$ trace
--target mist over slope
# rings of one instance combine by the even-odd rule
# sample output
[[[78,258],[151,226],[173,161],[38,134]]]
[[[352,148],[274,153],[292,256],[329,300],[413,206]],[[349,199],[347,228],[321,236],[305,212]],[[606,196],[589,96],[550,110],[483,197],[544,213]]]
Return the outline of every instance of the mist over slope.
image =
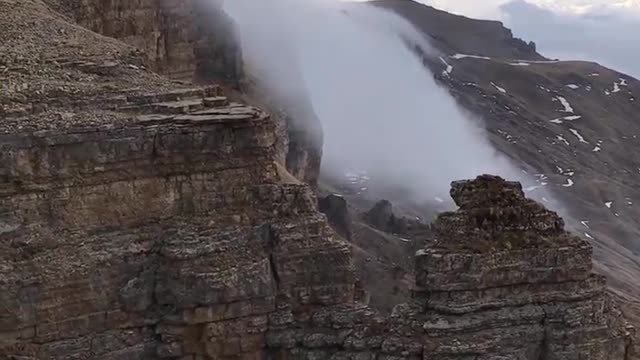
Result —
[[[245,59],[250,69],[277,91],[286,94],[306,88],[316,112],[321,119],[325,134],[323,165],[326,172],[338,173],[353,170],[363,170],[378,181],[410,187],[419,197],[430,198],[437,196],[446,198],[451,180],[473,177],[481,173],[498,174],[508,178],[527,182],[522,173],[491,147],[478,123],[461,110],[447,92],[439,87],[421,61],[406,45],[407,40],[417,46],[425,53],[433,53],[423,36],[403,19],[387,11],[372,7],[354,6],[338,1],[238,0],[225,3],[226,11],[233,17],[239,27]]]

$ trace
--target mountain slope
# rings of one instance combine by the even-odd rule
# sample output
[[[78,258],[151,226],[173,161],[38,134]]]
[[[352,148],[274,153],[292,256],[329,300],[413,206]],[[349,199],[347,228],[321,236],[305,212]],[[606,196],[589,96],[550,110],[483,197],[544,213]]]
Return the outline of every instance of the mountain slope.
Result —
[[[615,292],[633,306],[640,304],[640,241],[640,142],[640,82],[629,76],[590,62],[576,61],[548,61],[531,48],[524,54],[521,41],[509,39],[510,33],[497,22],[475,20],[449,14],[409,0],[382,0],[373,3],[397,12],[422,30],[443,55],[424,60],[442,86],[446,87],[464,108],[482,118],[492,143],[531,176],[537,176],[541,184],[563,203],[571,228],[594,244],[598,270],[608,276]]]

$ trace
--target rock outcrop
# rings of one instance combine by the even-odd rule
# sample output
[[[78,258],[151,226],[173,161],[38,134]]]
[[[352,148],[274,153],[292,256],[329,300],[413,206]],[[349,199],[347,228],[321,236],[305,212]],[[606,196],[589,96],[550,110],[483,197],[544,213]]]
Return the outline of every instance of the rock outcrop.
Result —
[[[416,255],[416,289],[412,303],[397,306],[391,318],[381,318],[365,307],[342,306],[317,313],[308,320],[300,321],[296,330],[273,330],[268,338],[271,346],[280,347],[279,354],[294,354],[294,358],[396,359],[628,359],[632,356],[630,343],[633,332],[607,294],[604,278],[591,273],[591,246],[563,230],[563,222],[557,215],[525,197],[519,184],[506,182],[498,177],[481,176],[477,180],[453,183],[452,196],[460,207],[458,211],[442,214],[435,223],[436,242]]]
[[[149,64],[154,71],[176,79],[204,82],[218,81],[236,87],[240,86],[243,76],[242,58],[239,43],[232,20],[220,8],[221,2],[210,0],[188,0],[184,1],[162,0],[141,0],[137,1],[123,0],[108,1],[96,0],[44,0],[53,8],[69,16],[80,25],[103,35],[121,40],[143,51],[147,56]]]
[[[302,181],[314,185],[318,179],[322,152],[322,132],[319,121],[306,97],[297,92],[292,100],[268,101],[266,95],[259,91],[255,91],[253,83],[245,73],[239,37],[232,19],[222,10],[222,1],[204,0],[175,1],[171,0],[144,0],[140,1],[120,0],[106,2],[99,0],[45,0],[49,5],[70,17],[80,25],[103,35],[118,39],[143,51],[147,59],[146,64],[153,70],[170,78],[208,84],[215,82],[240,91],[250,93],[257,103],[268,106],[278,121],[282,134],[279,138],[281,162],[287,167],[288,171]]]
[[[347,201],[341,196],[332,194],[318,199],[318,203],[319,211],[326,215],[329,222],[334,230],[346,240],[351,240],[352,234],[351,216],[349,212]]]

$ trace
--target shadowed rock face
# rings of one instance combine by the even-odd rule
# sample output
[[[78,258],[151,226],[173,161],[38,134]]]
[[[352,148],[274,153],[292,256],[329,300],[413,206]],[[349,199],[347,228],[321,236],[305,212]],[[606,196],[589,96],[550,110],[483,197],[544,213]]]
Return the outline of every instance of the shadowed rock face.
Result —
[[[347,240],[351,240],[352,235],[351,224],[351,218],[346,200],[343,197],[335,195],[329,195],[318,200],[319,211],[326,214],[327,218],[333,229]]]
[[[234,87],[239,88],[243,78],[242,57],[232,21],[219,7],[219,2],[210,0],[188,0],[184,1],[164,0],[142,0],[138,1],[120,0],[111,1],[91,0],[45,0],[50,6],[74,19],[78,24],[98,33],[121,40],[144,51],[151,67],[157,72],[173,78],[190,81],[194,80],[203,82],[218,81]]]

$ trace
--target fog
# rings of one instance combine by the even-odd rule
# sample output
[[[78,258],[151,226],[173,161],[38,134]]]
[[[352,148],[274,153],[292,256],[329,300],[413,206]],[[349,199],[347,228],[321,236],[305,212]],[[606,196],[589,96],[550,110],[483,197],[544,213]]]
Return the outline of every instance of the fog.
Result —
[[[448,198],[449,185],[452,180],[471,178],[483,173],[497,174],[510,179],[523,180],[523,174],[493,149],[485,137],[485,130],[459,108],[449,94],[438,86],[419,58],[405,45],[408,40],[429,55],[435,53],[421,35],[402,19],[381,9],[329,0],[234,0],[225,2],[225,9],[232,17],[239,28],[245,61],[250,69],[271,87],[284,94],[306,91],[324,130],[323,171],[335,174],[362,169],[378,182],[405,186],[419,199]]]

